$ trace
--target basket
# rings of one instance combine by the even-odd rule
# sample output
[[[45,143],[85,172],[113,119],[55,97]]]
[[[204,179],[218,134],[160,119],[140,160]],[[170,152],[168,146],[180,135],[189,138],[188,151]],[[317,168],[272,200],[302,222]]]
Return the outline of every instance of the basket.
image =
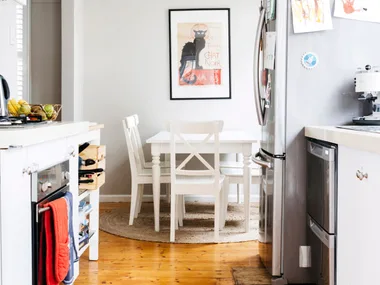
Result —
[[[55,121],[57,118],[60,112],[62,107],[61,104],[30,104],[32,112],[31,111],[30,117],[32,117],[41,116],[43,121]],[[47,105],[52,105],[54,109],[53,113],[51,117],[49,117],[44,108]],[[45,115],[44,117],[41,113],[41,110]],[[46,119],[45,117],[46,115]]]

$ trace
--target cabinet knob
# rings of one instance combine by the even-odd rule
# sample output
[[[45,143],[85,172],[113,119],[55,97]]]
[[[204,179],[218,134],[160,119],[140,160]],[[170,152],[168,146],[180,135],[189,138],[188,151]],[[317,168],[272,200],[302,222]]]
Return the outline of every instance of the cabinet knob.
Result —
[[[359,180],[368,179],[368,173],[363,173],[362,171],[358,170],[357,169],[356,176]]]
[[[38,171],[39,167],[37,164],[32,164],[31,166],[23,169],[23,174],[26,175],[30,175]]]
[[[69,156],[74,157],[76,156],[75,151],[75,149],[72,145],[71,147],[70,145],[69,150],[68,152]]]

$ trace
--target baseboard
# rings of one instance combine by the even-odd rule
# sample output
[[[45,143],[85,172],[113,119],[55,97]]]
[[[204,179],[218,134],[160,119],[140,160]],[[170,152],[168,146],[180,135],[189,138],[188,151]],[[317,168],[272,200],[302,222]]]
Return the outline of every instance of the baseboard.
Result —
[[[119,202],[130,202],[131,200],[131,195],[100,195],[100,202],[116,203]],[[211,196],[204,196],[188,195],[190,196],[186,196],[186,201],[190,201],[211,202],[215,199]],[[153,195],[144,195],[143,200],[143,202],[153,202]],[[259,195],[255,194],[254,194],[249,198],[253,202],[259,202]],[[237,195],[229,195],[229,202],[237,202]],[[161,195],[161,200],[162,200],[166,199],[166,195]],[[243,196],[241,196],[241,200],[243,203],[244,199]]]

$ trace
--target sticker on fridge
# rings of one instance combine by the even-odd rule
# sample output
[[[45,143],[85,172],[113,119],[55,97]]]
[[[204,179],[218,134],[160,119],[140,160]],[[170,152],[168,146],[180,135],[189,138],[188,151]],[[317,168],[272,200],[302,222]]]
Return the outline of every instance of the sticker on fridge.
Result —
[[[293,21],[294,33],[302,33],[319,31],[324,30],[329,30],[333,28],[331,14],[330,4],[330,0],[291,0],[292,7]]]
[[[355,20],[374,22],[380,22],[380,0],[336,0],[335,5],[334,16],[344,18]]]

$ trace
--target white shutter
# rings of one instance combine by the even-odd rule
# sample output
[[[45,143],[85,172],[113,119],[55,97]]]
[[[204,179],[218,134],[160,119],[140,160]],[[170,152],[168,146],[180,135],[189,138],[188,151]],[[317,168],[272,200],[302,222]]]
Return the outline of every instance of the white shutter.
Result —
[[[24,6],[17,3],[16,8],[16,34],[17,56],[18,56],[17,63],[17,97],[24,97]]]

